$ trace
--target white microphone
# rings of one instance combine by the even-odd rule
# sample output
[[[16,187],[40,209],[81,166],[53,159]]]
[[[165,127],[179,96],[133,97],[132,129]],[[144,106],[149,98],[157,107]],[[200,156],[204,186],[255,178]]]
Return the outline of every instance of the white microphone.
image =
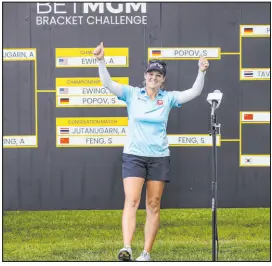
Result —
[[[212,93],[209,93],[207,99],[207,100],[212,106],[212,115],[214,115],[215,108],[216,109],[217,109],[221,103],[223,95],[220,90],[216,90]]]

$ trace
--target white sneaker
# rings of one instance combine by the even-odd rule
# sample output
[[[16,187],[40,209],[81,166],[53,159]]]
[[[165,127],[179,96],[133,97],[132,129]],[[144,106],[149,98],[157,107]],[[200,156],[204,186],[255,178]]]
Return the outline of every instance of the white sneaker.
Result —
[[[135,260],[138,261],[151,261],[151,257],[149,253],[147,251],[143,251],[140,256]]]
[[[132,251],[131,247],[127,246],[126,246],[120,250],[118,254],[118,260],[121,261],[131,261],[132,259]]]

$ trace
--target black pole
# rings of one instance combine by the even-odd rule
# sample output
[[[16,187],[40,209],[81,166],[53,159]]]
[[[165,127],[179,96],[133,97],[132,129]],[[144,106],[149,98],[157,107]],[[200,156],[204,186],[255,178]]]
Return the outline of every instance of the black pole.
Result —
[[[217,130],[216,117],[215,110],[212,110],[211,119],[211,124],[212,144],[212,155],[213,159],[212,166],[213,175],[212,182],[212,261],[217,261],[218,258],[217,253],[217,244],[218,239],[217,230],[217,201],[217,157],[216,136]]]

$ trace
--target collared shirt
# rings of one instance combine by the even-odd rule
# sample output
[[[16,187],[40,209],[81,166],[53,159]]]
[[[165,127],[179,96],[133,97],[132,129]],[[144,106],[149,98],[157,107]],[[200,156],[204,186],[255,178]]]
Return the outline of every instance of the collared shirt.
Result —
[[[141,156],[154,157],[160,157],[169,156],[170,154],[166,129],[170,110],[174,107],[179,107],[182,105],[177,102],[177,97],[178,91],[167,91],[160,89],[155,97],[152,101],[147,94],[145,88],[134,87],[125,85],[123,86],[122,95],[118,99],[125,101],[127,105],[128,117],[128,130],[126,142],[124,148],[124,153]]]

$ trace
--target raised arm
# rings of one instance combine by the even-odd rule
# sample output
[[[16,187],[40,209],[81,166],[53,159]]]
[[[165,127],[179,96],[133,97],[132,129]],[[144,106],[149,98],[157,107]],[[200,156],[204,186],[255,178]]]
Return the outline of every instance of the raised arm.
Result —
[[[200,95],[203,89],[204,85],[204,80],[207,68],[208,68],[209,64],[206,58],[205,57],[201,57],[198,63],[199,67],[198,74],[196,79],[191,89],[186,90],[178,93],[177,97],[177,101],[180,105],[181,104],[185,103],[195,98]]]
[[[123,90],[123,85],[116,82],[112,80],[108,71],[106,67],[106,65],[104,57],[104,51],[103,42],[101,42],[100,45],[98,45],[94,51],[94,54],[97,59],[98,59],[99,75],[103,85],[106,88],[112,93],[119,97],[122,96]]]

